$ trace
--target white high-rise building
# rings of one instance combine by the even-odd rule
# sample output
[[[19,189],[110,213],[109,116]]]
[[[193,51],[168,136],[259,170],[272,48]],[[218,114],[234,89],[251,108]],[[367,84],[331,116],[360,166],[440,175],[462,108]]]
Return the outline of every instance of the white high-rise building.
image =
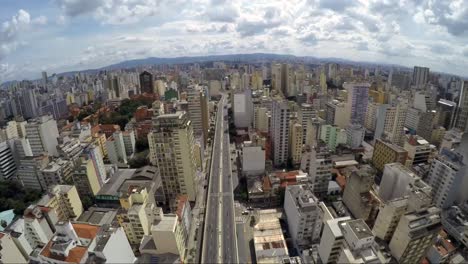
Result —
[[[122,165],[127,164],[127,157],[124,139],[123,134],[123,132],[119,131],[117,131],[113,133],[112,137],[109,137],[106,141],[106,147],[108,155],[108,157],[111,163],[117,165]]]
[[[26,131],[26,137],[28,138],[32,151],[34,155],[39,155],[45,152],[51,156],[58,156],[58,151],[57,149],[59,133],[58,132],[57,123],[52,116],[41,116],[41,117],[30,121],[25,125]]]
[[[17,167],[15,160],[15,159],[8,143],[8,142],[5,141],[0,143],[0,180],[7,180],[12,179],[13,176],[16,175]]]
[[[381,105],[377,108],[376,115],[376,121],[374,137],[376,139],[380,139],[384,137],[389,141],[394,144],[402,146],[404,141],[404,129],[406,118],[407,109],[406,105],[402,103],[399,103],[394,106],[388,105]]]
[[[159,168],[160,173],[166,198],[168,204],[174,203],[177,196],[181,194],[188,195],[189,201],[195,201],[197,191],[196,182],[197,171],[194,156],[194,141],[192,125],[185,112],[181,111],[172,114],[166,114],[158,116],[154,121],[153,131],[148,134],[148,138],[150,151],[150,161]]]
[[[289,127],[290,111],[289,106],[287,101],[283,99],[275,99],[272,103],[272,113],[270,129],[270,133],[272,140],[272,146],[273,166],[284,166],[287,164],[289,148]]]
[[[391,260],[385,256],[380,250],[379,246],[375,241],[374,235],[366,223],[361,219],[357,219],[340,223],[339,226],[344,237],[345,243],[344,243],[338,258],[338,263],[387,263]]]
[[[313,185],[313,190],[314,194],[320,197],[325,197],[328,191],[328,185],[332,178],[332,174],[331,170],[333,166],[332,161],[330,158],[330,154],[327,148],[312,147],[309,151],[304,153],[302,157],[301,164],[301,170],[309,174],[311,184]]]
[[[125,151],[127,156],[131,156],[135,153],[135,149],[136,141],[135,134],[134,130],[128,130],[130,131],[126,131],[122,132],[123,140],[124,141]]]
[[[295,244],[300,247],[305,246],[310,246],[313,242],[317,242],[320,238],[320,234],[322,225],[323,212],[319,205],[319,200],[315,197],[310,189],[305,185],[292,185],[287,187],[285,193],[284,208],[287,219],[289,231]]]
[[[306,142],[306,137],[305,137],[307,130],[308,121],[313,118],[317,117],[317,113],[313,106],[314,105],[302,103],[304,104],[301,104],[300,108],[298,112],[298,117],[299,121],[302,126],[303,130],[303,136],[304,134],[303,140],[303,144],[307,143]]]
[[[247,128],[252,125],[253,117],[253,107],[251,97],[251,90],[247,89],[241,92],[233,94],[233,105],[234,125],[238,128]]]
[[[447,149],[442,149],[440,155],[433,159],[428,176],[428,183],[432,186],[433,200],[434,204],[438,207],[444,209],[452,206],[460,194],[460,192],[466,192],[466,188],[463,188],[464,179],[463,178],[467,176],[468,171],[467,170],[468,166],[463,161],[464,157],[458,153]]]
[[[360,125],[356,124],[350,124],[346,129],[347,140],[347,144],[350,148],[355,149],[361,147],[363,140],[364,142],[365,131],[364,127]]]
[[[418,176],[406,167],[400,163],[390,163],[385,165],[382,178],[380,185],[379,191],[379,195],[383,201],[387,201],[402,197],[409,193],[412,184],[416,181],[422,181],[419,176]]]
[[[265,150],[260,146],[254,145],[251,141],[247,141],[243,143],[242,154],[242,171],[245,176],[256,176],[261,175],[265,173]]]
[[[344,243],[344,237],[341,229],[340,224],[351,220],[352,219],[348,216],[345,217],[332,219],[324,222],[324,226],[318,250],[319,256],[323,264],[324,263],[336,263],[338,259],[341,249]]]

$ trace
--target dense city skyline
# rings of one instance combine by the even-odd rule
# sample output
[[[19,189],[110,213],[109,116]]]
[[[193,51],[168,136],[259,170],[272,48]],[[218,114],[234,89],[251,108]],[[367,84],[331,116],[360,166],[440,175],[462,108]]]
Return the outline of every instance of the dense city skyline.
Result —
[[[262,2],[209,0],[183,1],[152,1],[148,0],[116,1],[62,0],[42,2],[5,0],[0,11],[0,81],[39,78],[40,71],[59,72],[97,68],[129,59],[152,57],[170,57],[261,52],[319,57],[335,57],[357,61],[382,62],[407,66],[418,65],[429,66],[432,70],[466,76],[464,70],[468,64],[467,29],[467,8],[462,1],[441,2],[421,1],[275,1]]]

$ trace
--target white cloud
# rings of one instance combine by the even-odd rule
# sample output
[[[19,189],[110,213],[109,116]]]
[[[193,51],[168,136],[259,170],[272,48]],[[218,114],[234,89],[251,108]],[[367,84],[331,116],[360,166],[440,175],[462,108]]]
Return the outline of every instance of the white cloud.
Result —
[[[46,25],[48,21],[47,17],[46,17],[42,15],[38,17],[34,19],[33,19],[32,23],[38,25]]]
[[[228,53],[263,52],[288,53],[321,57],[340,57],[350,59],[401,64],[408,66],[415,64],[428,66],[436,70],[463,73],[468,65],[468,5],[463,5],[461,0],[446,1],[420,0],[273,0],[266,1],[235,0],[52,0],[57,13],[36,12],[46,14],[53,23],[43,16],[33,18],[25,11],[20,11],[0,26],[0,59],[25,48],[17,49],[20,45],[18,35],[32,26],[46,25],[42,30],[59,25],[66,32],[76,32],[57,43],[49,40],[63,37],[62,31],[50,31],[48,38],[28,39],[29,43],[37,42],[29,53],[33,65],[39,65],[46,59],[52,61],[47,68],[60,70],[76,67],[80,68],[104,66],[128,58],[151,56],[183,56]],[[92,24],[92,37],[80,37],[84,30],[80,25],[83,21]],[[8,56],[10,65],[19,65],[12,56]]]

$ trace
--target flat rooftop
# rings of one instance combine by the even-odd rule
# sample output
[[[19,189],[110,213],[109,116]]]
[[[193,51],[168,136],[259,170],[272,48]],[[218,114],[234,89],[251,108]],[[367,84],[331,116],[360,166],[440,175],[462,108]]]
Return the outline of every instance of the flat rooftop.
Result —
[[[101,189],[97,194],[97,195],[101,195],[118,196],[118,192],[120,187],[123,183],[125,180],[130,179],[133,175],[135,173],[136,169],[120,169],[115,173],[113,177],[112,177],[103,185]]]

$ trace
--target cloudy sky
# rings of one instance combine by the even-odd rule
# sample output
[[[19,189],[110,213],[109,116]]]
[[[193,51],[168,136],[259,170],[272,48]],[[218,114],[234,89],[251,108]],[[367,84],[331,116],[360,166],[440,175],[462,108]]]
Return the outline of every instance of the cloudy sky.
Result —
[[[153,56],[169,57],[212,54],[268,52],[321,57],[337,57],[355,60],[392,63],[409,66],[418,65],[427,66],[434,70],[468,76],[468,0],[276,0],[44,0],[0,0],[0,82],[13,79],[38,78],[44,69],[50,73],[99,67],[125,60]]]

